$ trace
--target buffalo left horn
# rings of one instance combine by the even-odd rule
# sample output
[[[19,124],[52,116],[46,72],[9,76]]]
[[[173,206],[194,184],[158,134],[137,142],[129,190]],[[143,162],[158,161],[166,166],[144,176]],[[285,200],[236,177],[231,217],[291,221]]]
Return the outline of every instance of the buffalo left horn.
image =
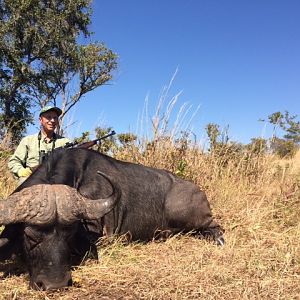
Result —
[[[71,193],[67,193],[63,196],[57,195],[57,197],[64,197],[64,201],[57,201],[57,209],[58,215],[60,222],[65,223],[71,223],[76,220],[81,219],[86,219],[93,220],[99,219],[106,214],[112,210],[120,198],[121,196],[121,190],[119,186],[116,182],[113,182],[111,178],[98,170],[98,174],[106,178],[112,187],[112,194],[106,198],[97,199],[93,200],[89,198],[84,196],[75,190],[75,192]]]

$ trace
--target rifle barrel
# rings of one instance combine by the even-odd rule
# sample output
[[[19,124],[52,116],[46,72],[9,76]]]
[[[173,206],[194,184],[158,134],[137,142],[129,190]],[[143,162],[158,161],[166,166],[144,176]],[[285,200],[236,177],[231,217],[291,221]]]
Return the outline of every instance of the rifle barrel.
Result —
[[[112,131],[112,132],[106,135],[94,140],[90,141],[77,145],[77,148],[86,148],[86,149],[91,147],[95,145],[100,141],[113,135],[117,133],[114,131]]]

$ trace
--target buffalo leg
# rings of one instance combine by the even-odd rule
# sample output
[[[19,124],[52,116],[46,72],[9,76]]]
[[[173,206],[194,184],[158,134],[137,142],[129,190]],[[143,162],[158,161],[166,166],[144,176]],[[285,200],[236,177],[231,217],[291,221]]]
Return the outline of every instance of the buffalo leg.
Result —
[[[186,232],[193,231],[203,236],[208,239],[213,239],[218,245],[224,245],[223,232],[219,224],[216,223],[213,219],[209,203],[204,192],[199,189],[198,187],[191,183],[188,184],[185,182],[178,181],[173,187],[167,196],[165,204],[165,209],[167,225],[168,228],[173,228],[176,230],[181,229],[181,231]]]

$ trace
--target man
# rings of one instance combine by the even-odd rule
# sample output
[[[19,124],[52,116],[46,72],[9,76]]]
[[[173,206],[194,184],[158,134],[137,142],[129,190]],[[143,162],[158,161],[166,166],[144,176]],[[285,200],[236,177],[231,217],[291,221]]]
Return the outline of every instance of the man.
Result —
[[[9,158],[8,166],[11,171],[18,180],[19,186],[26,178],[30,176],[33,168],[40,164],[44,157],[55,148],[64,146],[70,140],[55,133],[55,130],[59,122],[59,117],[62,113],[60,108],[53,106],[45,106],[41,111],[39,117],[41,128],[37,134],[27,136],[23,138],[10,159]]]

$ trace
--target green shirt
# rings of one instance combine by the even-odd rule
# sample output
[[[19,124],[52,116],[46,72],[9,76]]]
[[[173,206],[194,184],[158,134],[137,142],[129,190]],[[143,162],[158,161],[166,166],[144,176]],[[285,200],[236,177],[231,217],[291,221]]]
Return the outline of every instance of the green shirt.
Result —
[[[38,133],[36,134],[27,136],[23,138],[13,154],[9,160],[8,166],[12,173],[18,178],[18,173],[20,169],[28,167],[31,168],[36,167],[39,163],[39,151],[45,151],[45,153],[49,153],[53,148],[53,142],[54,144],[54,148],[63,147],[67,142],[71,142],[67,138],[56,135],[54,140],[47,143],[45,139],[45,136],[41,135],[40,143],[38,137]]]

